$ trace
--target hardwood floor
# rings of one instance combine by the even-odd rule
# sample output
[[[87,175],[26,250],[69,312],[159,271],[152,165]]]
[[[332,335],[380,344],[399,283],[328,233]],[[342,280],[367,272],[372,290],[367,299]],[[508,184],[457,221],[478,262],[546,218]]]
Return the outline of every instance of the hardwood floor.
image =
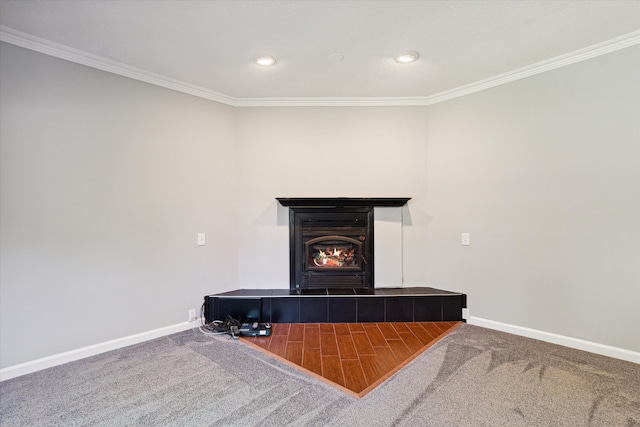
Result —
[[[390,322],[388,323],[367,323],[273,324],[271,337],[241,337],[242,341],[327,382],[357,397],[361,398],[462,322]]]

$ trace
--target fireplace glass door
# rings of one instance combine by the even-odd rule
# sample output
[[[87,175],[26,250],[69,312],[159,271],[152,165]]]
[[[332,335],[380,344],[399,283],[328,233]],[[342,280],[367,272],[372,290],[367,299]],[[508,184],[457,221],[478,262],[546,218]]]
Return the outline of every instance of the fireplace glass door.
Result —
[[[305,242],[306,268],[310,270],[325,270],[329,269],[338,270],[361,270],[361,263],[363,259],[362,252],[362,242],[345,236],[327,236],[311,239]]]

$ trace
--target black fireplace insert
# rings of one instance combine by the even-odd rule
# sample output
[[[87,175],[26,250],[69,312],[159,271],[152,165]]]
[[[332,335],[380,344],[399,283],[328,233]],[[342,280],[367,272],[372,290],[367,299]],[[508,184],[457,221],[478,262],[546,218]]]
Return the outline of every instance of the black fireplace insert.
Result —
[[[314,289],[374,289],[374,206],[398,207],[404,205],[409,198],[285,198],[276,199],[284,206],[290,207],[289,215],[290,247],[290,290],[300,291]]]
[[[373,207],[358,207],[356,208],[290,208],[290,255],[291,289],[334,288],[373,288]]]

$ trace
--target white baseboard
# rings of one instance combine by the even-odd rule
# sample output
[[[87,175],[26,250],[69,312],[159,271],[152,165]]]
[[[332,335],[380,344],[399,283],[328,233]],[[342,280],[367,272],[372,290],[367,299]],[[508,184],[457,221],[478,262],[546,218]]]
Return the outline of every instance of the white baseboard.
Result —
[[[547,332],[485,319],[472,316],[468,319],[467,323],[473,325],[535,339],[576,349],[628,361],[633,363],[640,364],[640,353],[633,351],[592,342]]]
[[[185,322],[113,340],[65,352],[0,369],[0,382],[13,378],[48,368],[106,352],[139,343],[197,327],[200,323],[200,318],[193,322]]]
[[[200,324],[199,319],[195,322],[185,322],[129,336],[69,351],[0,369],[0,382],[13,378],[41,370],[142,342],[179,332],[193,328]],[[473,325],[509,333],[569,347],[640,364],[640,353],[628,350],[592,342],[556,334],[480,318],[471,315],[467,323]]]

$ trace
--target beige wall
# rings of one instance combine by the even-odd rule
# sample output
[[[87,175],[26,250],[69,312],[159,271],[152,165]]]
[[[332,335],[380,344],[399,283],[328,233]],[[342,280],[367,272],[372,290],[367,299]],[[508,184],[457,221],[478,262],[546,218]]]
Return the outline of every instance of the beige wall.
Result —
[[[426,200],[426,107],[381,107],[307,108],[245,108],[237,110],[238,130],[238,155],[241,160],[239,178],[240,271],[240,288],[287,288],[289,283],[288,211],[277,204],[276,197],[413,197],[405,211],[402,229],[404,282],[406,286],[423,286],[426,271],[424,267],[426,228],[425,204]],[[402,244],[391,232],[375,240],[376,248],[384,247],[388,240],[390,247],[396,248]],[[376,265],[383,260],[376,258]],[[396,286],[401,285],[401,276]]]
[[[572,337],[640,352],[637,327],[640,323],[640,129],[640,45],[566,67],[430,107],[427,160],[427,211],[431,218],[427,238],[427,285],[454,289],[467,293],[471,316]],[[460,232],[471,232],[471,247],[460,246]]]
[[[3,367],[187,321],[189,309],[199,307],[205,294],[237,282],[236,219],[237,190],[235,184],[236,163],[234,110],[230,107],[106,73],[3,43],[0,49],[0,115],[0,185],[0,360]],[[206,232],[210,242],[206,247],[196,247],[196,233]]]
[[[470,315],[640,352],[635,326],[640,323],[636,306],[640,298],[640,214],[639,47],[634,47],[429,107],[233,108],[88,68],[5,44],[0,44],[0,186],[0,360],[3,367],[185,321],[188,309],[198,307],[204,295],[236,288],[288,287],[287,210],[278,206],[275,197],[316,196],[368,196],[413,197],[402,215],[402,272],[405,286],[430,286],[468,293]],[[207,247],[195,246],[196,232],[207,232]],[[460,232],[471,232],[472,246],[460,246]]]

